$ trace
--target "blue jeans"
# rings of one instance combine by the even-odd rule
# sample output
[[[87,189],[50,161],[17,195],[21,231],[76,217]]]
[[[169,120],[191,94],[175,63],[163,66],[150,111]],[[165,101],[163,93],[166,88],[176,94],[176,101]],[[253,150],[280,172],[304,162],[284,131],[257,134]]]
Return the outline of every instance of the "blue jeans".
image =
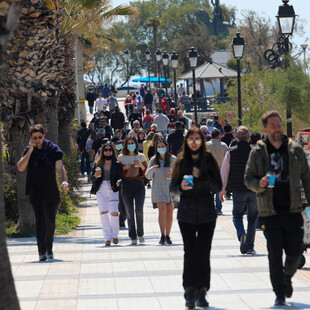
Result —
[[[90,157],[89,153],[85,152],[84,153],[80,155],[80,167],[81,173],[83,176],[85,171],[86,171],[88,175],[91,171],[90,162]]]
[[[222,208],[222,203],[219,197],[219,194],[216,194],[215,197],[216,208],[217,212],[221,212]]]
[[[256,228],[256,224],[258,216],[257,201],[255,192],[233,192],[233,222],[237,232],[238,240],[241,235],[245,233],[243,222],[243,216],[247,211],[247,222],[248,220],[247,233],[246,244],[249,250],[254,250],[254,243]]]
[[[162,132],[162,134],[165,140],[167,135],[167,130],[163,131],[159,131],[161,134]]]
[[[153,113],[152,107],[152,103],[151,105],[145,105],[145,108],[150,110],[151,113]]]
[[[90,114],[93,114],[93,106],[89,106],[89,110]]]

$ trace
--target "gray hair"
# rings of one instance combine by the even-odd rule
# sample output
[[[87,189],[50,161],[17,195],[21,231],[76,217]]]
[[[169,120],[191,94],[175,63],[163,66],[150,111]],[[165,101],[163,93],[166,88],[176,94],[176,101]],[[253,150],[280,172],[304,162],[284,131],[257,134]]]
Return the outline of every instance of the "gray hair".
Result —
[[[248,128],[244,126],[239,126],[236,130],[236,134],[239,141],[247,141],[250,137],[250,132]]]

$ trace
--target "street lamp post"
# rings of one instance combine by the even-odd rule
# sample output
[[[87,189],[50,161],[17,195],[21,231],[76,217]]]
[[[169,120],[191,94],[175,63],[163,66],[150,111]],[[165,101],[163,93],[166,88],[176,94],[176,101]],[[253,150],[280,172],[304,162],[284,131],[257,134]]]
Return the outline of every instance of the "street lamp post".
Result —
[[[150,74],[150,64],[151,54],[149,50],[147,50],[146,49],[145,54],[148,64],[148,69],[149,85],[149,90],[151,90]]]
[[[165,86],[165,97],[167,100],[167,114],[169,114],[169,102],[168,98],[167,83],[167,71],[169,60],[169,56],[166,51],[165,53],[164,51],[162,58],[164,69]]]
[[[237,60],[237,74],[238,94],[238,126],[242,126],[242,113],[241,94],[241,74],[240,61],[243,56],[245,43],[244,38],[240,36],[240,33],[236,33],[236,37],[234,37],[231,45],[232,45],[233,52],[234,56]]]
[[[162,55],[159,49],[158,48],[155,54],[156,58],[156,59],[158,66],[158,77],[159,93],[159,103],[161,102],[160,89],[160,62],[162,58]]]
[[[192,68],[193,80],[193,90],[194,98],[195,120],[197,126],[198,124],[198,119],[197,108],[196,89],[195,73],[195,69],[197,66],[198,53],[197,52],[193,46],[189,51],[188,55],[190,62],[190,67]]]
[[[174,50],[171,56],[171,67],[173,68],[174,74],[174,86],[175,90],[174,95],[175,105],[177,105],[177,100],[176,83],[176,69],[178,65],[178,56],[176,52]]]
[[[282,0],[283,4],[283,5],[279,6],[277,17],[278,22],[281,35],[284,37],[285,53],[285,67],[287,67],[287,55],[289,54],[290,50],[290,45],[289,38],[293,33],[295,23],[295,19],[296,17],[294,9],[292,5],[288,5],[289,0]],[[288,137],[292,137],[292,121],[291,106],[291,102],[287,102],[286,105],[286,109],[287,133]]]
[[[128,64],[130,54],[128,48],[124,53],[125,61],[126,59],[127,71],[127,79],[128,77],[127,84],[127,94],[129,94],[129,70],[128,70],[129,68]]]

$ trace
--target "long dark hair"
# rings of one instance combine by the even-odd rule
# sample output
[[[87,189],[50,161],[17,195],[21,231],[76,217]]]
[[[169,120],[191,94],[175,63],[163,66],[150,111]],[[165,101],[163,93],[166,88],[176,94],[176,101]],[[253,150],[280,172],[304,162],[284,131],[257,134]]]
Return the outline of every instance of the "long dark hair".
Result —
[[[99,157],[96,163],[96,166],[99,167],[103,167],[105,161],[104,156],[104,150],[108,145],[112,150],[112,162],[117,160],[116,156],[115,151],[111,143],[112,142],[109,142],[105,143],[105,144],[101,146],[101,149]]]
[[[135,155],[138,155],[138,148],[139,148],[137,140],[134,136],[128,135],[125,139],[121,153],[124,155],[129,155],[129,150],[127,148],[128,142],[129,140],[133,140],[136,146],[135,152],[134,150]]]
[[[157,164],[160,168],[160,155],[157,151],[158,145],[160,142],[166,145],[167,150],[165,154],[164,165],[164,167],[169,167],[170,165],[171,154],[168,151],[168,144],[166,140],[162,138],[157,141],[156,140],[155,147],[155,159],[154,159],[156,166]]]
[[[157,132],[154,134],[154,135],[150,144],[150,147],[155,147],[155,145],[158,140],[163,138],[162,134]]]
[[[191,150],[188,145],[187,143],[187,139],[192,135],[196,133],[198,133],[202,141],[200,148],[198,161],[199,165],[198,167],[200,171],[200,175],[203,176],[206,172],[206,161],[207,153],[211,153],[206,149],[206,142],[205,137],[203,133],[199,128],[195,127],[196,128],[190,128],[187,133],[184,140],[181,152],[178,154],[177,159],[174,165],[173,172],[173,177],[180,178],[182,174],[183,174],[187,167],[189,167],[193,166],[193,160]]]

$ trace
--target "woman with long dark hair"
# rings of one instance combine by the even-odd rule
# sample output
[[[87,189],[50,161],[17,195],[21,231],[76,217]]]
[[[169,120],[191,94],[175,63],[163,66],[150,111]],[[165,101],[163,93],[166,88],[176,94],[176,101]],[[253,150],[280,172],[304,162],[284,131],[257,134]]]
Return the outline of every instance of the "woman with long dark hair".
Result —
[[[95,166],[95,179],[91,191],[92,194],[96,194],[102,225],[103,233],[106,246],[110,246],[112,238],[114,244],[118,244],[119,224],[119,214],[118,210],[119,196],[118,192],[120,189],[120,183],[122,176],[122,167],[117,161],[115,153],[111,143],[108,142],[102,146],[100,154]]]
[[[153,179],[152,194],[151,192],[152,200],[152,204],[156,203],[159,211],[159,215],[158,219],[161,233],[161,238],[159,242],[161,245],[168,244],[172,244],[170,237],[171,230],[173,217],[173,209],[169,186],[170,188],[171,173],[176,157],[168,152],[168,145],[166,141],[162,138],[156,142],[155,147],[155,156],[151,158],[148,168],[144,176],[148,179]]]
[[[137,236],[140,243],[144,243],[143,211],[143,207],[145,198],[145,188],[143,180],[143,174],[147,167],[147,163],[144,154],[138,152],[138,143],[135,137],[129,135],[126,138],[123,145],[122,153],[118,156],[118,160],[122,163],[123,175],[122,198],[125,206],[128,223],[129,232],[129,236],[131,239],[131,245],[137,245]],[[136,229],[134,213],[136,214],[137,229]]]
[[[198,307],[208,307],[208,303],[206,299],[206,293],[210,287],[210,257],[211,245],[216,222],[217,214],[214,203],[214,194],[220,192],[222,185],[219,169],[216,161],[213,157],[211,153],[206,150],[206,145],[205,136],[199,128],[190,128],[186,135],[182,150],[178,156],[173,169],[171,184],[171,190],[180,194],[180,201],[178,205],[178,212],[177,217],[184,244],[184,258],[183,285],[185,292],[186,306],[191,309],[195,308],[195,302]]]

